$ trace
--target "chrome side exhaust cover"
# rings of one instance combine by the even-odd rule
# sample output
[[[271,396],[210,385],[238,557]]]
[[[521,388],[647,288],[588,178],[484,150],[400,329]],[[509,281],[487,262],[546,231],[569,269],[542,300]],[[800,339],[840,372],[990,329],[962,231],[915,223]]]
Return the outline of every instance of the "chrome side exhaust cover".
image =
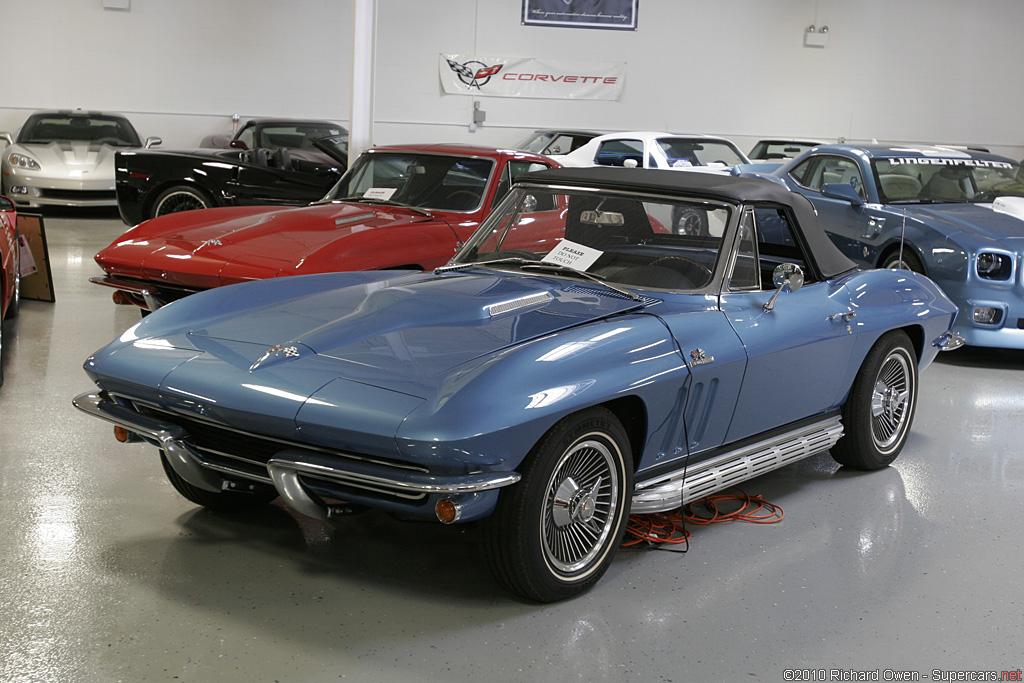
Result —
[[[633,495],[631,513],[644,514],[669,511],[783,466],[826,451],[836,444],[844,432],[841,420],[838,415],[770,439],[749,445],[637,485]]]

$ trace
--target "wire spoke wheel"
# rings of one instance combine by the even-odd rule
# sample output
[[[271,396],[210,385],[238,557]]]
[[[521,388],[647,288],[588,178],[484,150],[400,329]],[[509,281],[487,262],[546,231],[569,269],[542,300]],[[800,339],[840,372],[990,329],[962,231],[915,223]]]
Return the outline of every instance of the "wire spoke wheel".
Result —
[[[913,345],[905,332],[897,330],[883,335],[875,344],[865,358],[842,409],[844,435],[830,451],[837,462],[857,469],[874,470],[887,466],[896,458],[906,441],[914,415],[917,392],[917,356]]]
[[[592,407],[562,418],[537,442],[518,469],[522,478],[514,485],[502,490],[493,514],[482,522],[482,540],[486,558],[497,581],[509,591],[538,602],[553,602],[578,595],[596,583],[611,564],[625,531],[632,491],[633,461],[628,437],[619,419],[605,407]]]
[[[911,374],[907,358],[902,355],[893,353],[884,361],[871,397],[872,435],[877,448],[881,451],[889,450],[901,437],[907,426],[910,400],[909,378]]]
[[[548,496],[541,531],[546,559],[555,571],[570,575],[584,569],[601,549],[611,531],[617,510],[619,484],[610,446],[607,442],[590,439],[588,435],[563,454],[548,484]]]
[[[152,215],[156,217],[172,213],[210,208],[215,205],[205,192],[195,187],[187,186],[175,186],[164,191],[154,200]]]

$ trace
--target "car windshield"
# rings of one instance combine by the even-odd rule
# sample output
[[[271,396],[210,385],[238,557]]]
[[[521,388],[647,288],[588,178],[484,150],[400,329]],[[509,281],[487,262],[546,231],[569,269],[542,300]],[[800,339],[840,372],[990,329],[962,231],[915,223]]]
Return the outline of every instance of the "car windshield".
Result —
[[[1024,196],[1024,177],[1020,164],[1007,160],[976,159],[957,156],[943,157],[923,157],[884,158],[872,160],[873,170],[877,177],[880,196],[882,203],[990,202],[1000,196]]]
[[[333,158],[341,162],[347,162],[349,142],[348,134],[331,135],[319,138],[312,141],[313,146],[323,151]]]
[[[731,166],[747,162],[736,149],[726,142],[704,140],[700,141],[684,138],[661,138],[656,141],[657,145],[667,158],[670,167],[678,167],[720,165]]]
[[[752,159],[762,159],[766,160],[777,159],[789,159],[794,158],[818,145],[818,143],[810,142],[788,141],[770,141],[767,140],[758,142],[748,155]]]
[[[535,131],[518,142],[512,147],[515,149],[527,151],[535,153],[543,153],[550,142],[554,139],[555,135],[553,132],[543,131]]]
[[[328,137],[343,137],[347,142],[347,131],[339,126],[322,125],[311,123],[279,123],[273,124],[268,123],[257,127],[255,146],[265,148],[314,149],[316,140]]]
[[[18,144],[46,144],[63,141],[86,142],[122,147],[141,147],[141,142],[137,133],[125,117],[94,114],[68,113],[53,112],[31,115],[21,130],[17,140]]]
[[[494,159],[486,158],[402,152],[369,152],[361,155],[327,195],[324,201],[363,199],[401,204],[419,208],[454,211],[474,211],[480,207],[495,164]]]
[[[710,284],[732,209],[726,206],[695,201],[675,201],[603,191],[517,185],[453,259],[448,268],[496,268],[598,280],[611,287],[669,290],[698,290]]]

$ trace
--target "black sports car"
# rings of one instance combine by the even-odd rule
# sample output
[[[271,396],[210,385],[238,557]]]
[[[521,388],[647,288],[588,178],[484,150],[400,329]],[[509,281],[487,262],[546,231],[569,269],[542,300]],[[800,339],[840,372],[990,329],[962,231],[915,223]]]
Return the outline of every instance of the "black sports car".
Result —
[[[156,216],[179,211],[214,207],[268,204],[281,205],[303,205],[322,198],[347,169],[348,137],[343,128],[335,127],[335,133],[316,137],[296,135],[294,139],[276,147],[262,146],[246,149],[234,145],[224,149],[204,149],[177,151],[159,150],[142,150],[117,153],[115,161],[115,177],[117,201],[122,220],[130,226]]]

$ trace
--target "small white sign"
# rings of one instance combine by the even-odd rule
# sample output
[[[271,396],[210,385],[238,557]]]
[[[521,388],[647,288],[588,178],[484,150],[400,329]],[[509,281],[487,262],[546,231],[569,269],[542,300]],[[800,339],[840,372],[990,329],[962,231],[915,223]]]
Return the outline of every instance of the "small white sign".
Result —
[[[604,253],[599,250],[564,239],[544,257],[541,261],[569,267],[579,271],[586,271]]]
[[[396,188],[370,188],[364,193],[364,197],[369,199],[390,200],[397,190]]]
[[[24,235],[19,235],[18,240],[20,263],[20,277],[26,277],[37,272],[37,267],[28,238]]]

